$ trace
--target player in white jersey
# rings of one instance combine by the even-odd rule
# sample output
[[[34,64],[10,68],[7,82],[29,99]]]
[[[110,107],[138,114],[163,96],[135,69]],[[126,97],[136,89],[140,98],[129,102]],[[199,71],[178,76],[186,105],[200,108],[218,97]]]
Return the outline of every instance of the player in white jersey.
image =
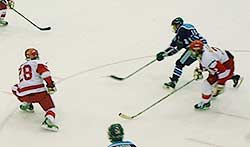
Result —
[[[4,26],[8,25],[8,22],[4,20],[4,19],[6,15],[7,7],[11,8],[10,9],[14,8],[14,4],[15,4],[13,0],[0,0],[0,26]]]
[[[51,96],[56,90],[56,88],[51,76],[50,72],[47,66],[39,61],[39,57],[38,52],[35,48],[30,48],[25,51],[26,62],[21,65],[19,69],[19,83],[15,85],[12,87],[12,91],[15,96],[17,96],[18,100],[22,102],[21,106],[20,104],[20,109],[27,112],[34,112],[32,103],[39,103],[45,112],[45,119],[42,125],[43,128],[48,129],[53,131],[57,131],[58,127],[55,123],[55,106]],[[45,80],[46,86],[44,83]]]
[[[196,110],[197,109],[208,109],[210,106],[210,102],[211,98],[216,96],[224,92],[225,83],[229,80],[232,79],[234,83],[233,87],[237,87],[240,83],[241,79],[239,75],[234,75],[234,57],[229,51],[220,49],[215,47],[209,47],[208,45],[204,45],[202,41],[198,40],[194,40],[190,45],[190,49],[192,53],[192,55],[198,59],[200,63],[200,68],[195,69],[194,74],[194,79],[198,80],[203,78],[202,73],[202,71],[208,71],[209,73],[208,77],[207,78],[202,84],[202,101],[194,106]]]
[[[136,147],[136,145],[130,141],[123,141],[124,134],[124,130],[122,126],[120,124],[116,123],[117,124],[113,124],[108,128],[108,132],[109,140],[113,143],[108,146],[109,147]]]

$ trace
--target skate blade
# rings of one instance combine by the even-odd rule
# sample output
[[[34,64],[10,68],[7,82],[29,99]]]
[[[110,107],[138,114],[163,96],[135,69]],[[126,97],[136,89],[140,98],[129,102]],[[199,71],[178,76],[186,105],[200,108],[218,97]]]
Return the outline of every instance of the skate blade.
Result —
[[[29,113],[34,113],[36,111],[32,110],[25,110],[19,109],[22,111],[20,112]]]
[[[241,85],[244,79],[244,77],[240,77],[240,78],[237,85],[236,84],[235,88],[239,88]]]
[[[0,24],[0,27],[4,27],[8,26],[8,24],[4,25]]]
[[[205,111],[210,109],[210,107],[205,107],[207,108],[193,108],[197,111]]]
[[[46,125],[42,125],[41,127],[46,130],[53,131],[54,132],[58,132],[59,128],[57,127],[53,127],[51,128]]]
[[[163,87],[162,85],[163,89],[171,90],[175,90],[176,89],[169,86],[163,85]]]
[[[36,111],[32,110],[24,110],[24,112],[30,113],[34,113]]]
[[[215,96],[212,96],[211,101],[213,101],[217,100],[217,96],[219,95]]]

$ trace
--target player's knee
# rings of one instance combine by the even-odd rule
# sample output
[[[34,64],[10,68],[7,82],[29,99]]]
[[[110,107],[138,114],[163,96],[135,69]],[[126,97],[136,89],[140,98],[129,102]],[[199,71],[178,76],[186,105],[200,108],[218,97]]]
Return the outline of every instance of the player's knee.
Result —
[[[39,102],[44,111],[48,111],[50,109],[55,108],[54,102],[53,101],[50,95],[46,93],[44,93],[44,98]]]
[[[207,80],[210,85],[212,85],[216,82],[217,82],[218,79],[217,75],[213,75],[209,74],[209,75],[206,80]]]
[[[0,2],[0,10],[6,10],[7,8],[7,7],[4,3]]]
[[[182,69],[185,65],[184,64],[179,61],[181,60],[177,60],[176,63],[175,63],[177,68]]]

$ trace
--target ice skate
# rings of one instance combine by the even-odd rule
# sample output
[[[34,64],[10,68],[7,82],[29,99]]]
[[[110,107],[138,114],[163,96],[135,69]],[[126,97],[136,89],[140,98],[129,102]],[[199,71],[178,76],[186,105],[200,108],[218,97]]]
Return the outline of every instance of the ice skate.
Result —
[[[0,26],[7,26],[8,24],[8,22],[4,20],[1,20],[0,18]]]
[[[199,103],[194,105],[194,108],[198,110],[208,110],[211,104],[210,101],[206,103],[202,102]]]
[[[44,122],[42,124],[42,128],[47,129],[45,130],[55,131],[55,132],[59,130],[59,127],[53,122],[48,118],[45,118]]]
[[[164,88],[170,89],[168,88],[175,89],[176,84],[173,82],[171,81],[167,83],[164,83]]]
[[[164,83],[164,88],[168,88],[166,89],[172,88],[170,89],[175,89],[176,84],[177,82],[173,80],[171,79],[173,78],[170,78],[170,82],[166,83]]]
[[[234,88],[238,88],[241,84],[243,80],[243,79],[244,78],[239,75],[235,75],[231,78],[233,81],[233,86]]]
[[[214,89],[212,93],[212,97],[211,100],[216,100],[218,96],[219,95],[223,93],[224,92],[220,93],[221,92],[216,89]]]
[[[32,113],[34,112],[34,108],[32,103],[24,103],[20,105],[19,108],[23,111],[27,112]]]
[[[212,101],[216,100],[218,95],[215,89],[214,88],[212,92],[211,101]]]

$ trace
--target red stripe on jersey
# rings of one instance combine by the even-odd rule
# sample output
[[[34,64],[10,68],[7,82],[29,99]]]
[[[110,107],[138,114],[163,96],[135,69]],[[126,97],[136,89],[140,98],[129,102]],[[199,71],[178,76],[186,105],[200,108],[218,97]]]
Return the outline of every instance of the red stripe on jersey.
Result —
[[[226,71],[227,68],[225,67],[226,66],[221,63],[222,62],[216,61],[216,65],[213,69],[218,73],[216,74],[220,73],[224,73],[222,72]]]

